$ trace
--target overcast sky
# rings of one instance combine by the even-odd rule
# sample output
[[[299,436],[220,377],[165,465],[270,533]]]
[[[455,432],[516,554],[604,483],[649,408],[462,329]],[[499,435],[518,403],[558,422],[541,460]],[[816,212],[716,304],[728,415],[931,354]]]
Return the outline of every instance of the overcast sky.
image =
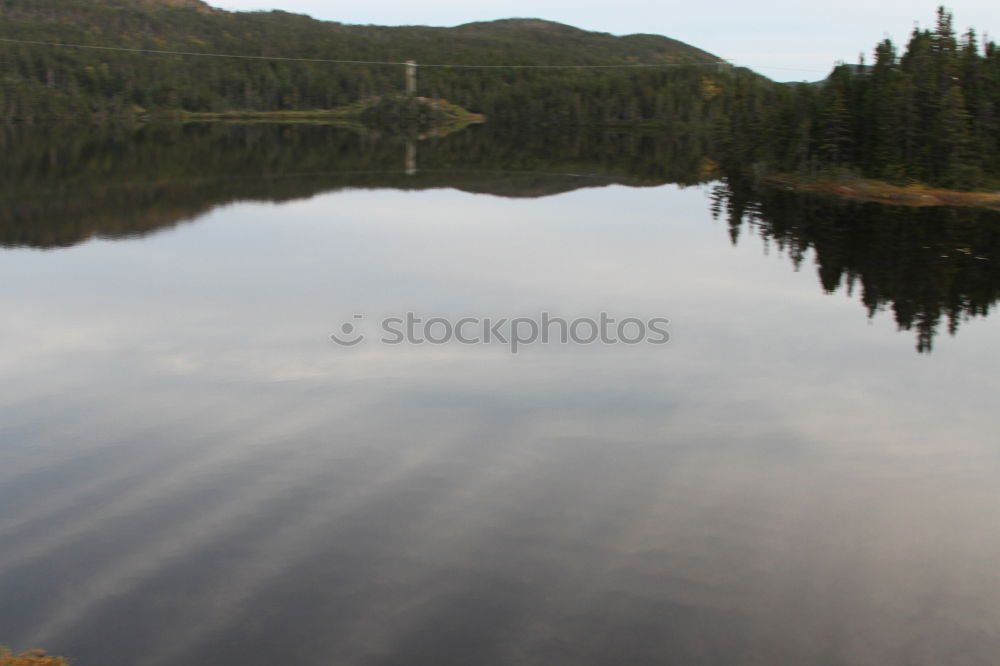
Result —
[[[232,10],[282,9],[346,23],[395,25],[408,24],[451,26],[472,21],[514,17],[536,17],[615,34],[654,33],[676,38],[779,80],[813,80],[825,77],[836,60],[856,62],[860,52],[871,53],[876,43],[886,35],[903,44],[916,21],[925,26],[933,24],[937,3],[908,0],[846,0],[836,3],[810,3],[776,0],[761,3],[742,0],[717,0],[713,2],[665,0],[428,0],[206,0],[212,5]],[[948,3],[960,32],[971,26],[1000,37],[1000,3],[995,0],[962,0]]]

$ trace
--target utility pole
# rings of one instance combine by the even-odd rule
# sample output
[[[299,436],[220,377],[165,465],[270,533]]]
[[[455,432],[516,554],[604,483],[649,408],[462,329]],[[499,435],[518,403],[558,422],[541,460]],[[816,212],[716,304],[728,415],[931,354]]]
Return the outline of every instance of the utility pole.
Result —
[[[405,65],[406,92],[407,96],[416,96],[417,90],[417,63],[413,60],[408,60]]]

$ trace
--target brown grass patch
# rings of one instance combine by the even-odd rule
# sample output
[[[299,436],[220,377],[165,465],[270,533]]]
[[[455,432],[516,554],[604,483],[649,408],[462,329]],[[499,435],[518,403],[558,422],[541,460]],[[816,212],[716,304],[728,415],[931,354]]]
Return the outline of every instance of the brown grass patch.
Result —
[[[0,645],[0,666],[69,666],[69,662],[63,658],[46,655],[43,651],[37,650],[32,650],[19,655],[14,655],[6,648]]]
[[[846,180],[821,178],[810,180],[803,180],[793,177],[776,176],[763,178],[761,182],[765,185],[793,190],[832,195],[848,199],[914,207],[941,206],[958,206],[1000,209],[1000,192],[971,192],[934,188],[921,185],[899,186],[876,180],[856,178]]]

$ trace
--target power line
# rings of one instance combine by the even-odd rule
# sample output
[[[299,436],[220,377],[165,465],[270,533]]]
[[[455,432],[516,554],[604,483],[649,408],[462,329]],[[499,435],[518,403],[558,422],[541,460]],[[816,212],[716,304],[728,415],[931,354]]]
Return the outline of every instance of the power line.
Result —
[[[757,69],[773,69],[793,71],[798,71],[819,72],[824,73],[831,70],[823,69],[795,67],[765,65],[746,65],[746,67]]]
[[[49,42],[0,38],[0,42],[63,48],[69,48],[147,54],[223,58],[270,61],[301,62],[335,64],[400,66],[406,66],[408,62],[350,60],[265,56],[160,50]],[[635,68],[685,67],[700,66],[721,66],[731,64],[725,61],[714,61],[699,63],[640,63],[593,65],[483,65],[461,64],[417,64],[422,68],[517,69],[590,69]]]
[[[246,55],[162,50],[76,44],[0,38],[0,42],[64,48],[71,48],[146,54],[223,58],[272,61],[305,62],[316,63],[397,66],[406,66],[408,62],[328,59]],[[709,62],[677,63],[638,63],[567,65],[532,65],[528,64],[514,65],[462,64],[417,64],[417,67],[450,68],[493,69],[511,68],[516,69],[588,69],[716,66],[733,65],[728,59]],[[828,72],[820,69],[768,65],[742,65],[746,67],[756,69],[771,69],[795,71]]]
[[[346,64],[389,65],[405,65],[401,62],[363,61],[323,59],[299,58],[271,56],[259,56],[197,52],[190,52],[103,46],[74,44],[0,38],[0,42],[53,47],[136,53],[145,54],[170,55],[243,59],[325,63]]]

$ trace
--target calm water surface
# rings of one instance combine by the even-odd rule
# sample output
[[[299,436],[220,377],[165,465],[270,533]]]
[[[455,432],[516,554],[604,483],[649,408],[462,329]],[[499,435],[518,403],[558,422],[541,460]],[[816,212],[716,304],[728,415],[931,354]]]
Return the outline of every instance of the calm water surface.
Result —
[[[325,664],[994,664],[1000,651],[999,320],[988,316],[1000,285],[1000,220],[970,211],[905,211],[744,192],[736,182],[723,187],[696,147],[619,136],[563,137],[534,142],[469,133],[413,145],[317,128],[191,127],[87,134],[34,130],[4,136],[0,263],[0,642],[72,655],[80,665]],[[669,345],[530,345],[514,356],[505,345],[335,345],[328,336],[360,312],[366,325],[409,311],[431,316],[668,317]]]

